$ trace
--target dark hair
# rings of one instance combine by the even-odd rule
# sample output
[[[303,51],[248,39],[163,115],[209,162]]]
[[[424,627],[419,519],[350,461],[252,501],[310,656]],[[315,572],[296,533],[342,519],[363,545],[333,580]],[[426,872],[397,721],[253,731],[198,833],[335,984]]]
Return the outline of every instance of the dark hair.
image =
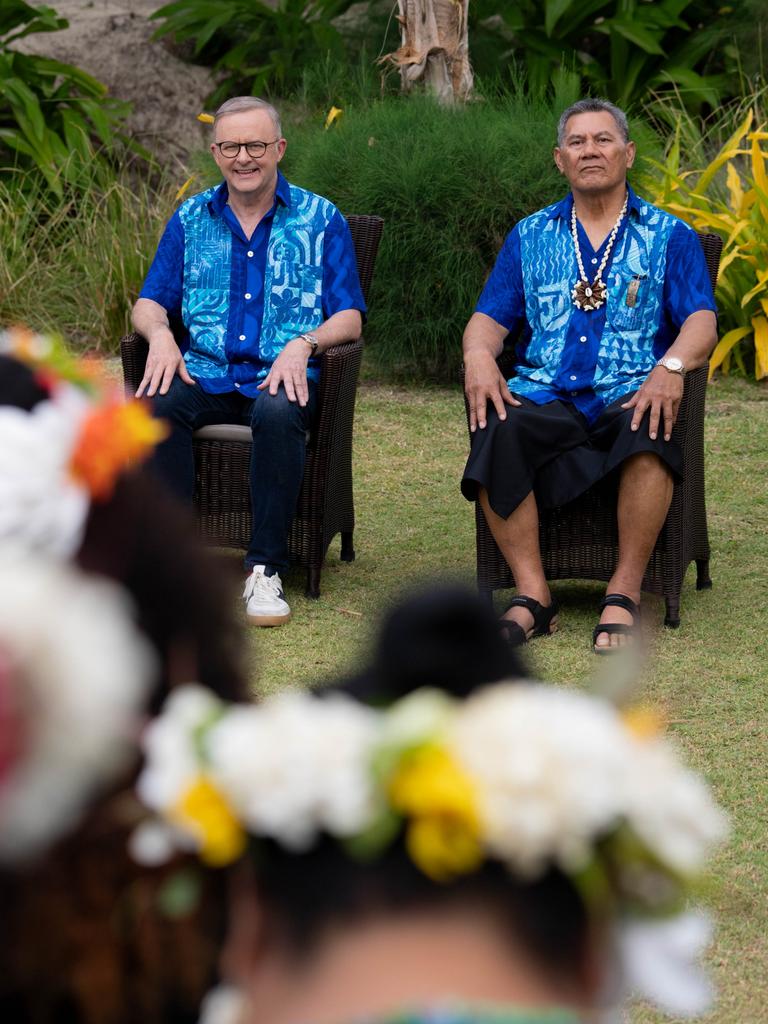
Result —
[[[597,98],[589,98],[577,101],[568,107],[560,116],[557,129],[557,144],[560,148],[564,143],[567,124],[572,117],[585,113],[600,113],[605,112],[611,115],[625,143],[629,142],[630,137],[627,117],[625,113],[614,104],[606,100]]]
[[[394,912],[472,902],[498,914],[516,940],[548,970],[557,974],[576,975],[583,964],[589,923],[584,905],[572,883],[554,866],[533,883],[514,878],[501,863],[489,860],[476,872],[448,885],[437,885],[420,872],[408,856],[402,835],[373,863],[353,859],[327,836],[305,854],[290,853],[272,841],[253,843],[259,893],[275,930],[298,956],[310,953],[327,926],[333,922],[354,921],[374,912]],[[436,686],[461,698],[483,686],[526,675],[518,658],[502,639],[492,610],[463,588],[448,586],[419,591],[396,605],[382,623],[371,662],[358,674],[327,687],[332,692],[343,692],[365,702],[388,703],[422,686]]]

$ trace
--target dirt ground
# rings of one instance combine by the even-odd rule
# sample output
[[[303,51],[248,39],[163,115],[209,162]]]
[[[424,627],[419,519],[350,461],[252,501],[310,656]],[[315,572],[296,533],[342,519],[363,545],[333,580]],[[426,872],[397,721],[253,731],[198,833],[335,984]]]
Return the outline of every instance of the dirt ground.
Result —
[[[131,102],[134,109],[127,126],[140,142],[173,167],[183,165],[187,153],[205,140],[205,129],[196,120],[196,115],[205,109],[205,97],[213,89],[213,80],[208,69],[184,63],[161,43],[150,39],[158,24],[148,20],[150,14],[162,5],[163,0],[47,0],[47,4],[70,22],[69,28],[59,32],[34,34],[19,42],[19,49],[75,64],[107,85],[112,95]]]

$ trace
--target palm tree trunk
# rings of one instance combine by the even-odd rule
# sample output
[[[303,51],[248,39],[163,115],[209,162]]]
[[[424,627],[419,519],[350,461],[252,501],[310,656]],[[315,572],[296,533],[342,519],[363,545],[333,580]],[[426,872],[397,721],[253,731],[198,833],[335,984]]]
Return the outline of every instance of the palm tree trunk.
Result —
[[[408,91],[417,83],[421,83],[442,102],[449,103],[466,100],[473,91],[473,76],[468,53],[467,13],[469,0],[398,0],[401,35],[401,47],[383,59],[399,67],[403,90]]]

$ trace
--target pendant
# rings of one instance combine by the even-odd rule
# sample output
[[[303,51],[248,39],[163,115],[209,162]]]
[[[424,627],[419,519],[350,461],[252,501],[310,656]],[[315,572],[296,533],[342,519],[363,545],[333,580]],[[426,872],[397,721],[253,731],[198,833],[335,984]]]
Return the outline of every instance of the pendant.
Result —
[[[572,290],[572,297],[574,305],[585,311],[591,311],[597,309],[605,303],[607,290],[605,283],[598,279],[590,285],[587,281],[580,279],[576,284]]]

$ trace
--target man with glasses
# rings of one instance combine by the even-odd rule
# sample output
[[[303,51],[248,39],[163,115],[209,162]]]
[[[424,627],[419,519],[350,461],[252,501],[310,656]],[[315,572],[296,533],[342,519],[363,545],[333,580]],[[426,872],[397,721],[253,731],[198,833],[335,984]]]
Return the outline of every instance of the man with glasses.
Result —
[[[225,102],[215,114],[211,150],[224,182],[183,202],[167,226],[133,312],[134,328],[149,341],[149,355],[137,395],[151,397],[156,415],[169,421],[172,432],[156,452],[155,468],[177,494],[191,502],[194,478],[192,432],[212,422],[247,422],[252,429],[251,490],[253,532],[244,563],[248,574],[244,594],[248,622],[269,627],[289,621],[290,613],[279,574],[288,566],[288,534],[303,476],[307,430],[314,414],[320,355],[326,348],[359,337],[365,310],[349,228],[338,210],[326,199],[288,183],[278,169],[286,148],[278,113],[270,104],[252,97],[238,97]],[[182,324],[187,343],[183,354],[170,326]]]

